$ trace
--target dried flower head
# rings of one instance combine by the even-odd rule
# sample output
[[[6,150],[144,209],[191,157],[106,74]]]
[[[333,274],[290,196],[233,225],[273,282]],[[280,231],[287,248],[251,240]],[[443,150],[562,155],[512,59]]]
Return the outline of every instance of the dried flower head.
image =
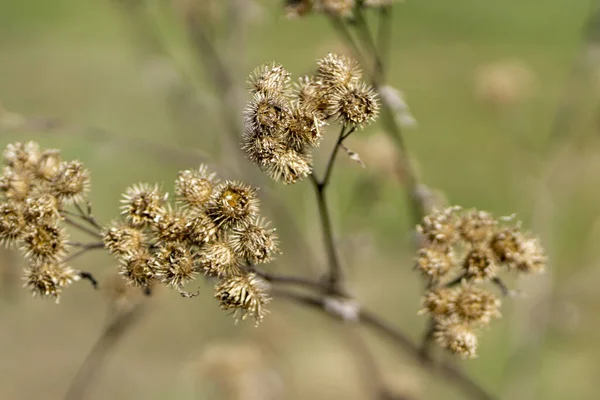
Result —
[[[248,129],[265,134],[273,134],[284,131],[286,129],[290,116],[289,101],[280,95],[274,94],[265,95],[258,92],[248,104],[245,110],[245,124]]]
[[[439,287],[426,292],[422,300],[422,308],[419,312],[419,314],[429,314],[433,319],[440,321],[449,318],[453,314],[456,295],[456,291],[451,288],[443,287]]]
[[[35,167],[38,161],[40,155],[39,152],[39,147],[37,143],[31,141],[26,143],[22,143],[18,142],[13,144],[8,144],[3,155],[5,163],[11,168],[17,171],[32,171]]]
[[[212,194],[216,182],[216,174],[209,171],[207,165],[202,165],[196,170],[186,170],[180,172],[175,183],[175,192],[183,201],[187,205],[197,210],[202,210]]]
[[[199,267],[209,276],[213,276],[224,277],[237,275],[241,273],[240,265],[240,261],[231,245],[227,241],[220,240],[208,243],[203,247],[199,257]]]
[[[315,0],[314,5],[315,11],[321,12],[341,17],[352,17],[356,1],[354,0]]]
[[[323,120],[331,116],[329,107],[330,103],[330,99],[334,91],[331,87],[315,77],[304,76],[300,78],[295,88],[297,93],[296,96],[300,107],[307,110],[314,110]]]
[[[16,202],[22,202],[29,196],[32,186],[33,179],[32,174],[27,171],[18,171],[18,172],[10,167],[5,167],[2,176],[0,176],[0,189],[3,193],[5,198]]]
[[[501,315],[499,310],[501,303],[499,299],[494,294],[464,281],[457,291],[453,303],[453,312],[458,321],[470,326],[487,326],[490,322],[492,318],[499,318]]]
[[[53,225],[59,222],[60,218],[61,218],[59,210],[60,205],[58,200],[54,195],[47,193],[42,193],[36,196],[27,198],[23,208],[23,214],[27,222],[32,224]]]
[[[458,223],[458,231],[462,239],[471,244],[475,245],[484,243],[488,241],[494,233],[494,230],[498,223],[490,214],[484,211],[472,210],[461,217]]]
[[[109,226],[104,229],[102,233],[104,246],[111,254],[120,255],[130,252],[140,251],[144,246],[145,240],[145,236],[142,230],[139,229],[118,221],[113,221]]]
[[[61,168],[62,159],[59,150],[51,149],[47,149],[42,152],[39,158],[35,171],[35,176],[39,179],[49,182],[53,180],[59,172]]]
[[[354,126],[360,129],[376,119],[379,111],[379,103],[376,92],[368,85],[364,83],[350,86],[340,86],[331,97],[329,105],[330,109],[330,114],[334,115],[343,123],[350,126]]]
[[[73,282],[81,279],[79,272],[60,263],[52,262],[44,262],[40,263],[34,263],[25,269],[25,274],[24,278],[25,282],[24,286],[31,292],[33,296],[48,297],[54,298],[58,304],[60,294],[63,288],[67,287]]]
[[[423,248],[418,251],[416,259],[416,267],[425,277],[431,280],[437,280],[446,275],[454,265],[452,254],[449,249],[433,247],[434,248]]]
[[[157,267],[155,273],[156,278],[163,283],[174,288],[180,288],[187,283],[195,279],[198,272],[198,268],[196,264],[194,255],[188,246],[178,243],[168,243],[158,248],[157,261]]]
[[[544,270],[547,260],[543,250],[539,242],[536,238],[525,237],[518,227],[504,229],[494,235],[491,241],[490,246],[499,261],[508,267],[509,269],[527,273],[534,272],[540,272]]]
[[[435,330],[434,335],[438,344],[442,347],[463,358],[475,358],[478,341],[476,334],[466,326],[464,324],[451,321],[445,321],[437,324]]]
[[[134,251],[130,251],[126,253],[120,258],[119,273],[126,281],[130,285],[140,287],[146,289],[150,287],[156,276],[156,272],[158,268],[158,264],[155,256],[145,249]]]
[[[160,242],[182,242],[187,239],[189,231],[189,222],[185,214],[179,210],[174,210],[170,207],[168,207],[162,216],[156,219],[155,223],[151,226],[156,238]]]
[[[291,74],[280,64],[273,62],[273,63],[261,66],[254,70],[249,80],[250,94],[261,94],[265,96],[289,95],[291,91],[290,80],[291,82]]]
[[[246,226],[234,228],[230,238],[231,246],[239,258],[243,260],[247,260],[255,264],[262,263],[266,263],[272,260],[275,255],[279,252],[278,245],[278,239],[274,229],[269,228],[269,223],[261,218],[255,218],[255,220]]]
[[[220,281],[215,287],[215,292],[214,296],[220,303],[221,308],[225,311],[232,312],[236,320],[244,320],[249,316],[255,319],[257,326],[262,320],[268,311],[264,307],[270,302],[270,298],[267,293],[267,283],[253,273],[245,275],[234,276],[228,277]]]
[[[187,216],[187,233],[188,235],[187,240],[194,245],[200,246],[207,242],[212,241],[216,236],[219,230],[216,224],[209,216],[204,213],[195,213]]]
[[[20,238],[24,231],[26,226],[26,221],[23,215],[21,206],[18,203],[8,202],[0,204],[0,243],[6,245],[10,245],[14,243],[16,239]]]
[[[215,188],[213,195],[207,206],[206,213],[215,223],[220,228],[225,229],[237,225],[243,225],[249,222],[258,212],[258,198],[256,195],[256,189],[241,182],[230,181],[226,181]]]
[[[22,249],[25,254],[25,256],[36,262],[52,262],[60,260],[66,254],[67,242],[67,235],[64,228],[51,225],[29,225],[26,230],[23,236],[23,245]]]
[[[166,213],[165,204],[167,196],[161,193],[157,185],[153,187],[145,183],[141,183],[128,188],[123,196],[122,205],[122,213],[133,226],[143,226],[149,223],[155,223]]]
[[[456,207],[451,207],[444,210],[435,212],[429,215],[424,217],[422,222],[417,228],[418,230],[430,244],[446,247],[454,245],[457,239],[456,214],[460,208]]]
[[[285,139],[289,148],[299,152],[303,151],[308,147],[314,147],[318,146],[323,136],[321,129],[325,124],[317,111],[309,108],[302,107],[296,103],[291,107],[291,117],[287,129],[284,134]]]
[[[89,172],[84,168],[82,163],[78,161],[72,161],[66,162],[62,161],[57,172],[50,183],[51,191],[58,199],[68,201],[76,202],[81,200],[88,191],[90,183]]]
[[[463,267],[466,278],[478,281],[483,281],[491,279],[497,275],[497,267],[494,256],[490,250],[486,247],[475,247],[466,254],[463,261]]]
[[[312,173],[311,158],[308,153],[300,153],[292,149],[288,149],[279,156],[268,163],[264,163],[262,168],[269,177],[277,181],[281,181],[285,184],[292,184]]]
[[[341,88],[350,88],[356,86],[360,81],[362,77],[362,74],[357,64],[354,60],[347,57],[331,53],[328,54],[328,55],[317,61],[317,71],[316,78],[330,87]]]

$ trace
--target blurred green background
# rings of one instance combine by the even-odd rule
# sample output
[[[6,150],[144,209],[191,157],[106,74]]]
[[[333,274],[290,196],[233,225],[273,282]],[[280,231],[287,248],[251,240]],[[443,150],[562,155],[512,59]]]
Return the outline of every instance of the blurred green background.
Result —
[[[478,359],[460,363],[478,383],[505,399],[598,399],[597,377],[600,372],[599,310],[600,242],[600,48],[595,29],[585,30],[593,4],[583,0],[406,0],[395,5],[389,84],[402,91],[419,125],[404,130],[406,142],[423,182],[453,204],[487,210],[501,216],[516,212],[527,228],[539,234],[551,258],[547,275],[509,283],[524,295],[504,301],[503,317],[482,334]],[[80,158],[92,172],[91,200],[102,224],[117,216],[120,195],[128,185],[141,181],[158,182],[171,191],[177,172],[207,161],[225,177],[259,182],[269,199],[262,207],[278,229],[285,254],[267,267],[272,271],[318,275],[325,260],[312,190],[304,183],[288,187],[270,184],[233,147],[220,114],[222,95],[178,22],[188,14],[200,15],[242,94],[244,80],[256,65],[277,60],[297,77],[312,70],[315,60],[332,51],[346,51],[322,15],[289,21],[276,1],[151,0],[147,1],[1,0],[0,11],[0,146],[16,141],[36,140],[44,147],[61,148],[65,159]],[[250,323],[237,324],[217,308],[210,285],[201,283],[201,296],[185,300],[175,292],[159,291],[147,302],[143,315],[118,345],[89,386],[86,399],[371,399],[370,367],[358,353],[354,329],[282,300],[272,302],[271,313],[258,329]],[[367,163],[364,170],[346,157],[339,158],[329,199],[351,290],[364,305],[377,310],[418,340],[425,328],[425,319],[416,315],[423,283],[412,269],[412,236],[403,189],[389,166],[395,156],[378,124],[349,138],[348,145]],[[104,289],[95,292],[84,282],[67,289],[59,305],[31,298],[21,287],[19,254],[3,252],[0,312],[0,399],[61,399],[75,374],[116,308],[143,301],[134,296],[116,299],[109,289],[116,269],[110,257],[92,252],[73,264],[98,276]],[[418,367],[413,360],[364,331],[389,387],[411,399],[460,399],[463,395],[447,382]],[[331,130],[316,156],[319,168],[334,139]],[[242,119],[238,105],[233,101],[225,111],[234,122]]]

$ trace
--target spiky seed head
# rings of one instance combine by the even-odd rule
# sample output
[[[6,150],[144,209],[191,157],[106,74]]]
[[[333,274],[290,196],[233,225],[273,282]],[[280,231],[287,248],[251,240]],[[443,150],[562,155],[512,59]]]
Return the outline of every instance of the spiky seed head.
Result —
[[[455,296],[453,310],[457,320],[462,322],[467,325],[472,326],[487,326],[490,322],[492,318],[499,318],[501,315],[499,310],[501,303],[499,299],[494,294],[490,292],[463,281]]]
[[[226,181],[215,188],[213,195],[207,206],[206,213],[220,229],[226,229],[236,225],[243,225],[249,222],[258,212],[258,206],[259,202],[256,193],[256,189],[241,182],[230,181]]]
[[[261,66],[255,69],[251,75],[248,83],[249,85],[251,94],[261,94],[267,96],[279,95],[280,96],[289,96],[291,89],[290,83],[291,79],[291,74],[280,64],[273,62],[273,63]]]
[[[416,259],[416,268],[428,279],[432,281],[436,281],[447,274],[454,264],[452,253],[449,249],[434,247],[429,247],[425,248],[419,249]]]
[[[62,289],[68,286],[73,282],[81,279],[79,272],[61,263],[55,262],[42,262],[40,263],[31,263],[25,270],[25,274],[24,278],[25,282],[24,286],[31,292],[34,297],[47,297],[54,298],[58,304]]]
[[[498,260],[510,270],[513,270],[526,273],[535,272],[540,272],[544,270],[547,260],[538,238],[528,237],[521,232],[519,227],[512,227],[503,229],[495,234],[490,243],[491,248]]]
[[[219,230],[219,229],[213,220],[209,216],[202,212],[200,213],[193,213],[187,216],[187,231],[188,233],[187,240],[191,245],[201,246],[206,243],[215,239]]]
[[[145,236],[142,230],[119,221],[113,221],[110,225],[105,228],[102,232],[104,246],[111,254],[120,255],[127,254],[125,253],[140,251],[144,246],[145,240]]]
[[[166,210],[162,216],[156,220],[152,227],[154,233],[156,238],[159,242],[181,242],[187,240],[189,230],[188,227],[188,221],[182,210],[174,210],[170,207],[167,207]]]
[[[254,130],[246,129],[242,137],[242,147],[249,161],[262,168],[263,166],[272,162],[281,156],[286,150],[286,140],[282,134],[263,134]]]
[[[66,254],[67,242],[68,237],[66,231],[61,227],[50,225],[28,225],[23,236],[23,245],[22,249],[26,257],[30,258],[33,262],[55,262],[59,260]]]
[[[438,211],[424,217],[420,225],[417,226],[417,229],[430,244],[448,248],[456,243],[458,236],[456,225],[457,217],[457,211],[461,208],[457,207],[451,207],[444,210]]]
[[[478,342],[476,334],[468,327],[461,323],[452,321],[444,321],[437,324],[434,336],[439,345],[464,359],[471,359],[476,357],[476,353]]]
[[[8,166],[4,168],[2,176],[0,176],[0,190],[6,199],[17,202],[23,202],[29,195],[32,189],[33,177],[29,171],[21,170],[23,171],[17,171]]]
[[[320,114],[314,110],[302,107],[298,103],[292,104],[290,121],[284,135],[286,141],[288,146],[295,151],[302,152],[308,147],[317,147],[320,143],[323,137],[321,129],[326,123],[320,118]]]
[[[267,292],[268,288],[268,284],[254,273],[250,273],[246,275],[231,276],[223,279],[215,286],[214,297],[219,301],[221,309],[227,312],[231,312],[237,320],[244,320],[248,317],[253,317],[257,326],[267,313],[266,306],[271,300]]]
[[[262,169],[269,177],[277,181],[281,181],[285,184],[292,184],[309,175],[312,171],[311,158],[309,153],[300,153],[292,149],[288,149],[278,157],[267,163],[263,163]]]
[[[21,237],[26,227],[26,221],[23,215],[22,208],[20,204],[12,202],[8,202],[0,204],[0,243],[8,246],[14,243],[17,239]]]
[[[454,304],[456,296],[456,292],[451,288],[439,287],[430,290],[426,292],[422,300],[422,308],[419,312],[419,314],[427,314],[438,321],[449,318],[453,314],[454,308]]]
[[[498,222],[488,213],[484,211],[472,210],[471,211],[463,215],[458,222],[458,231],[462,239],[468,243],[474,245],[480,245],[488,242],[494,233],[494,229],[497,225]]]
[[[356,86],[360,81],[362,77],[362,74],[357,64],[354,60],[344,56],[330,53],[328,55],[317,61],[317,69],[316,80],[322,82],[329,87],[338,88],[350,88]]]
[[[126,253],[120,258],[119,273],[126,281],[130,285],[146,289],[150,287],[155,278],[156,272],[158,267],[156,257],[145,248],[135,251],[130,251]]]
[[[465,275],[467,279],[477,281],[484,281],[493,278],[497,275],[497,266],[495,258],[491,251],[486,247],[476,247],[468,251],[463,261],[463,269],[466,275]]]
[[[26,143],[16,142],[18,143],[8,144],[3,154],[5,164],[17,171],[33,171],[38,161],[40,155],[39,151],[39,147],[37,143],[31,141]]]
[[[195,258],[189,246],[179,243],[172,242],[161,245],[157,252],[157,267],[155,273],[156,279],[168,286],[175,288],[180,288],[187,283],[195,279],[198,272],[198,267],[195,262]]]
[[[89,172],[84,168],[82,163],[78,161],[62,161],[58,171],[50,183],[51,193],[59,199],[70,202],[77,202],[83,199],[89,190],[90,182]]]
[[[224,240],[220,240],[208,243],[201,249],[201,253],[199,255],[199,265],[206,275],[211,276],[223,277],[237,275],[241,273],[240,264],[240,260],[237,256],[230,243]]]
[[[333,94],[335,89],[324,83],[323,81],[313,77],[303,76],[299,80],[295,85],[296,96],[299,105],[302,109],[315,111],[319,117],[324,120],[331,116],[329,108],[330,99]]]
[[[42,152],[39,158],[37,165],[35,169],[35,177],[44,181],[49,182],[53,180],[59,172],[61,168],[62,158],[59,150],[53,149],[47,149]]]
[[[60,218],[61,218],[59,210],[61,206],[59,200],[53,195],[49,193],[42,193],[33,197],[28,197],[25,202],[23,208],[23,214],[27,222],[32,224],[53,225],[59,222]]]
[[[547,258],[538,238],[525,238],[520,246],[521,249],[519,261],[514,264],[518,272],[525,273],[540,273],[545,270],[547,262]]]
[[[275,229],[269,228],[269,222],[257,217],[249,225],[242,227],[234,228],[230,238],[230,242],[234,251],[241,260],[247,260],[255,264],[262,263],[266,263],[272,260],[275,255],[279,253],[278,242],[278,238],[275,233]]]
[[[180,172],[175,183],[175,192],[183,201],[188,206],[196,210],[203,210],[207,202],[210,198],[214,187],[217,182],[215,173],[209,171],[207,165],[202,165],[196,170],[186,170]]]
[[[379,103],[376,92],[367,84],[362,83],[351,86],[342,86],[338,88],[330,98],[330,113],[335,116],[342,123],[349,126],[354,126],[361,130],[368,124],[376,119],[379,111]]]
[[[272,134],[282,132],[286,129],[290,116],[289,101],[278,95],[265,95],[258,92],[248,104],[245,110],[245,127],[250,130],[265,134]]]
[[[168,196],[160,191],[157,185],[153,186],[146,183],[142,183],[128,187],[123,196],[121,209],[122,213],[131,224],[138,227],[158,222],[166,212],[165,203]]]

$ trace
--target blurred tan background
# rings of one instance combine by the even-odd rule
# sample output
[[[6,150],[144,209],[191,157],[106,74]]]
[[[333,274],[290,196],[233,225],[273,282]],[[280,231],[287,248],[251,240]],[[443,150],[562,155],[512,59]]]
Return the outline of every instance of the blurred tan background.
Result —
[[[539,233],[551,259],[547,275],[509,284],[521,290],[524,296],[504,301],[503,317],[482,335],[478,359],[460,363],[482,385],[505,399],[598,399],[600,304],[600,149],[600,23],[586,30],[593,2],[582,0],[406,0],[395,5],[389,83],[403,92],[418,125],[405,129],[406,142],[423,182],[446,197],[450,203],[487,210],[501,216],[516,212],[528,229]],[[43,147],[60,148],[67,159],[78,158],[93,172],[91,197],[97,217],[104,224],[117,215],[120,195],[128,185],[141,181],[158,182],[171,191],[176,173],[206,160],[226,177],[266,183],[260,192],[272,199],[262,205],[278,229],[285,254],[267,267],[272,271],[318,275],[324,260],[313,194],[306,183],[287,187],[267,183],[236,151],[220,113],[222,96],[199,53],[195,53],[178,21],[189,15],[201,15],[232,73],[234,88],[229,119],[240,121],[239,102],[244,101],[243,82],[255,66],[275,60],[282,63],[297,77],[310,71],[318,57],[345,49],[322,15],[288,21],[278,1],[135,0],[1,0],[0,11],[0,146],[15,141],[37,140]],[[275,300],[262,326],[235,322],[219,310],[209,285],[201,283],[201,296],[185,300],[175,292],[157,291],[90,383],[86,399],[370,399],[369,367],[355,350],[358,346],[348,327],[293,304]],[[360,301],[402,327],[417,341],[425,328],[425,319],[416,315],[423,283],[412,269],[412,236],[405,197],[389,165],[395,156],[378,124],[350,138],[347,143],[367,163],[366,171],[344,156],[339,159],[330,196],[334,221],[351,289]],[[30,298],[20,284],[20,255],[4,251],[0,254],[0,399],[60,399],[112,315],[115,303],[110,294],[115,268],[111,257],[95,252],[75,261],[75,267],[94,272],[104,289],[95,292],[84,282],[67,289],[59,305]],[[413,360],[364,332],[391,389],[411,399],[460,399],[462,395],[448,383],[420,369]],[[319,167],[333,140],[331,133],[320,149]]]

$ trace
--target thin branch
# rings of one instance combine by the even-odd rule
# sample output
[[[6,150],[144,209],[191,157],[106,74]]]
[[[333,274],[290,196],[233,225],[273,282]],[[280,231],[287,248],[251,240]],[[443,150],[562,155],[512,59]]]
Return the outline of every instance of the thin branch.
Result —
[[[380,69],[378,77],[379,82],[385,82],[388,65],[391,46],[392,26],[392,9],[390,5],[379,8],[379,21],[377,43],[377,48],[380,60],[381,61],[380,65],[381,71]]]
[[[91,384],[93,380],[102,366],[106,358],[129,329],[139,318],[143,309],[141,305],[137,305],[127,312],[116,316],[112,322],[108,325],[93,347],[76,374],[71,383],[67,393],[64,398],[66,400],[81,400],[86,398],[86,390]]]
[[[456,386],[463,391],[465,395],[474,400],[492,400],[496,398],[471,379],[454,365],[447,361],[441,361],[437,362],[427,355],[423,355],[418,345],[412,342],[408,335],[401,331],[370,311],[364,309],[360,311],[358,322],[385,337],[400,347],[405,353],[431,372],[438,374],[445,378],[449,383]],[[276,290],[273,294],[319,310],[332,317],[340,317],[325,310],[325,299],[318,297],[286,291]]]
[[[77,252],[73,253],[66,258],[64,260],[65,264],[92,250],[103,249],[105,245],[101,242],[97,242],[99,243],[92,243],[82,246],[78,246],[81,248]]]
[[[102,230],[103,228],[96,220],[93,216],[92,214],[91,207],[90,203],[87,203],[87,210],[84,212],[79,203],[75,202],[75,206],[79,212],[82,218],[83,219],[98,230]]]
[[[374,60],[373,75],[373,79],[376,87],[381,83],[383,75],[382,76],[383,68],[383,63],[379,53],[379,50],[373,38],[361,7],[357,7],[355,14],[356,16],[355,23],[359,33],[359,38],[363,41],[364,45],[371,53]]]
[[[64,220],[66,224],[70,225],[96,238],[101,239],[102,235],[98,232],[84,226],[65,215],[63,215]]]
[[[82,271],[80,271],[79,274],[80,278],[83,279],[90,281],[94,289],[98,289],[98,282],[92,274],[88,272]]]
[[[328,278],[329,286],[329,290],[333,292],[337,291],[338,282],[341,280],[341,266],[337,252],[332,230],[330,216],[327,205],[325,194],[325,188],[312,173],[310,177],[312,183],[317,197],[317,202],[326,250],[328,258],[329,272]]]

